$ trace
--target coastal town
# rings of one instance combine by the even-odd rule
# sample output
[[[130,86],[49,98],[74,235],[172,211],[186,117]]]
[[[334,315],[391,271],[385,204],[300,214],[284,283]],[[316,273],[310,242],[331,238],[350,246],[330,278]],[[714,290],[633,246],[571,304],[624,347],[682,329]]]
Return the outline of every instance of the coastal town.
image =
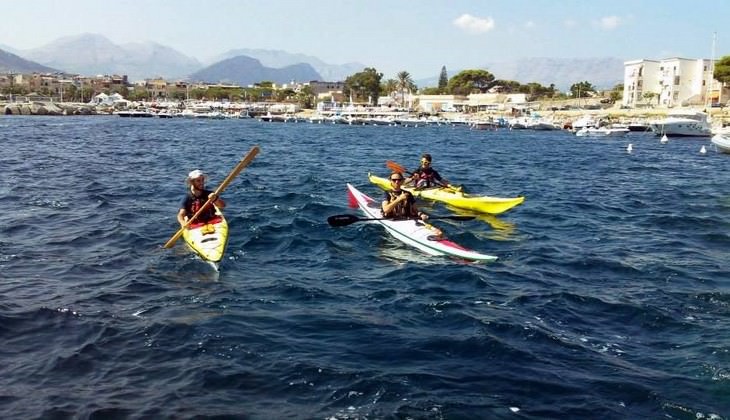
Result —
[[[354,94],[342,81],[332,82],[313,81],[278,84],[266,81],[245,87],[232,84],[165,80],[161,77],[131,83],[125,75],[82,76],[59,73],[8,73],[0,75],[0,109],[3,115],[117,115],[121,117],[196,118],[256,118],[266,122],[302,122],[359,125],[398,125],[465,124],[474,129],[572,129],[609,127],[619,129],[652,130],[652,123],[680,111],[704,126],[701,134],[725,133],[730,122],[730,114],[726,105],[730,90],[713,77],[714,60],[670,58],[663,60],[636,60],[624,62],[624,83],[611,91],[594,90],[582,95],[556,95],[548,97],[512,92],[497,84],[485,90],[475,89],[468,93],[446,94],[383,87],[379,98]]]

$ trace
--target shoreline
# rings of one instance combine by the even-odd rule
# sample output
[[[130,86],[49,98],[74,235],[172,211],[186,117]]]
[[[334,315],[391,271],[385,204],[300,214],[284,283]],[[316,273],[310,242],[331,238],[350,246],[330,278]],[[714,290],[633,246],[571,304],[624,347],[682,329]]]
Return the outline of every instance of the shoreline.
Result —
[[[723,126],[730,125],[730,108],[711,108],[707,110],[702,107],[625,109],[618,107],[597,109],[541,110],[542,104],[529,113],[558,122],[569,122],[586,115],[599,119],[605,119],[611,121],[646,121],[665,117],[670,111],[678,109],[692,109],[707,112],[709,118],[715,123]],[[0,102],[1,115],[37,115],[60,116],[91,115],[112,115],[112,108],[105,106],[101,107],[87,103],[36,101],[34,102]],[[470,119],[499,118],[509,118],[516,117],[508,110],[493,110],[470,113],[452,112],[440,112],[435,115],[448,120],[458,120],[466,117]],[[295,113],[296,117],[308,118],[318,114],[315,109],[305,109]],[[419,114],[416,110],[409,114]],[[526,112],[522,115],[530,115]],[[545,103],[546,108],[549,103]]]

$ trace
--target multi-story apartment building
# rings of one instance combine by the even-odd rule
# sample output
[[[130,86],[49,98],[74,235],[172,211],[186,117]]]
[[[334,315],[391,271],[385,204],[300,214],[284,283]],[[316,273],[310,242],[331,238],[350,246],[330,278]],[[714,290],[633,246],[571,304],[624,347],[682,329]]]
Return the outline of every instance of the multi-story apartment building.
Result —
[[[644,105],[653,105],[661,107],[673,107],[691,105],[710,105],[719,101],[726,96],[721,84],[712,77],[712,61],[705,59],[687,59],[674,57],[660,60],[636,60],[624,62],[624,91],[622,104],[627,107],[635,107]]]

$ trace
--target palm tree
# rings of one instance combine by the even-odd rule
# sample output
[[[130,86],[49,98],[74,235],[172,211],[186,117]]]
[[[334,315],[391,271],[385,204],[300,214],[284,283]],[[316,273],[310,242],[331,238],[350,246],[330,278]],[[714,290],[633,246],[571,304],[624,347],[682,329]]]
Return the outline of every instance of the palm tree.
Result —
[[[414,84],[410,74],[406,71],[402,71],[397,74],[397,86],[401,93],[401,106],[404,107],[405,105],[405,101],[404,96],[405,90],[410,89]]]
[[[382,92],[385,96],[389,96],[394,92],[398,90],[398,82],[394,79],[387,79],[383,85],[383,92]]]

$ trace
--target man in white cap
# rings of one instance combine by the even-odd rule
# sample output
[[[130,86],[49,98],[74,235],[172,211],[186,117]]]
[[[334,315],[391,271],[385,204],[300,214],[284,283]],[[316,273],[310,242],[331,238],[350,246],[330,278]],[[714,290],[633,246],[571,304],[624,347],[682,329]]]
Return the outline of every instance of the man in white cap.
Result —
[[[218,197],[211,191],[205,188],[205,181],[206,175],[200,170],[193,170],[188,175],[186,182],[189,188],[189,190],[183,199],[181,203],[180,209],[177,215],[177,219],[181,226],[185,226],[185,223],[210,199],[213,203],[208,206],[206,210],[198,216],[194,222],[206,222],[216,217],[214,205],[220,209],[225,207],[224,201]]]

